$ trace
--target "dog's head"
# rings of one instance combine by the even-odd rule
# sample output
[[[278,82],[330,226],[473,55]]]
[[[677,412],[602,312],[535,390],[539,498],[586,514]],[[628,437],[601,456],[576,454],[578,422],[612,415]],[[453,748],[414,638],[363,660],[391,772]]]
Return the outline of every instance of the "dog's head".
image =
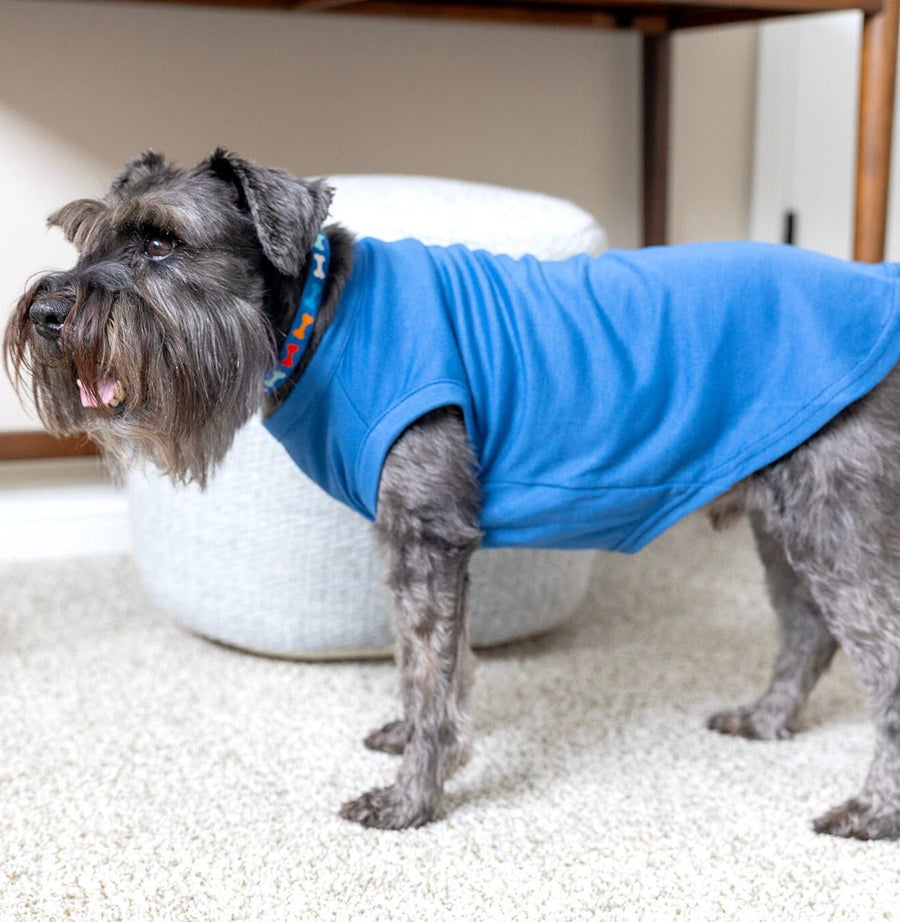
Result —
[[[84,199],[67,204],[48,218],[48,224],[60,227],[78,250],[78,263],[69,271],[49,273],[37,279],[20,299],[7,326],[4,345],[7,368],[17,390],[30,386],[39,418],[50,431],[62,435],[86,434],[97,441],[116,468],[141,455],[177,479],[203,481],[231,444],[235,432],[261,404],[264,374],[274,361],[273,326],[284,307],[278,297],[302,275],[310,247],[327,214],[332,193],[322,182],[302,182],[285,171],[262,167],[220,150],[193,168],[180,170],[155,153],[144,153],[125,167],[102,200]]]

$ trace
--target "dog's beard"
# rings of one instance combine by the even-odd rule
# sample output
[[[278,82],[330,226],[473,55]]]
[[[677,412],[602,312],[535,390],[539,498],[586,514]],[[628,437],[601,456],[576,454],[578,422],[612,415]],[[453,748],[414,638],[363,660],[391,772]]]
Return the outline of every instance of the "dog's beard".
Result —
[[[186,290],[183,296],[167,303],[137,295],[132,289],[112,291],[83,280],[76,290],[61,295],[71,299],[71,309],[56,342],[39,335],[30,320],[30,306],[39,297],[46,297],[46,288],[38,283],[22,298],[7,329],[5,344],[7,365],[19,391],[30,385],[35,410],[48,431],[61,436],[86,435],[98,444],[114,476],[120,477],[137,460],[147,460],[176,481],[204,483],[227,452],[236,431],[261,406],[264,376],[275,360],[271,332],[255,301],[235,297],[211,305],[203,292]]]

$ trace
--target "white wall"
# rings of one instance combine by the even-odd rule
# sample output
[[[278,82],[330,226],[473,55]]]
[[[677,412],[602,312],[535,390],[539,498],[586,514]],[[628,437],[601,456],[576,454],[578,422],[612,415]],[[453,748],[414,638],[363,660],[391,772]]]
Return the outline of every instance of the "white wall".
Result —
[[[601,218],[614,245],[634,246],[639,240],[639,39],[633,34],[574,29],[319,16],[277,12],[108,3],[4,0],[0,3],[0,155],[0,306],[12,305],[32,272],[70,262],[69,247],[42,226],[45,215],[67,199],[100,193],[119,164],[145,147],[155,147],[182,162],[192,162],[222,143],[250,157],[308,175],[333,172],[401,172],[445,175],[544,191],[572,199]],[[749,193],[755,30],[746,27],[693,33],[676,39],[675,58],[672,224],[674,240],[745,236]],[[0,387],[0,428],[15,429],[26,424],[5,381]]]

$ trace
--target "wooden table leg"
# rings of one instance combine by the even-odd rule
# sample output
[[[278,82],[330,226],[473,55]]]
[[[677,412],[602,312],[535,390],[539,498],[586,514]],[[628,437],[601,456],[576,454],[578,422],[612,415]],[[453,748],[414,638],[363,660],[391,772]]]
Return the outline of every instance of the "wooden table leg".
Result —
[[[642,108],[643,158],[643,242],[645,246],[663,244],[667,239],[667,214],[671,48],[670,34],[663,33],[643,35],[643,104]]]
[[[880,13],[865,15],[863,30],[860,75],[854,246],[854,259],[867,262],[881,262],[884,258],[891,151],[900,0],[885,0]]]

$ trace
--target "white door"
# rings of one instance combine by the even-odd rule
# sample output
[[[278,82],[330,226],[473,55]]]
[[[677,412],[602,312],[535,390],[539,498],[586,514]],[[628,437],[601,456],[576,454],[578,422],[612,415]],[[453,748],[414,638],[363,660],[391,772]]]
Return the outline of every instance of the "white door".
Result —
[[[859,55],[862,14],[851,12],[793,18],[768,22],[761,26],[759,49],[756,140],[751,213],[751,235],[754,239],[776,241],[783,239],[786,214],[795,214],[793,243],[848,259],[852,253],[852,235]],[[896,206],[900,189],[900,146],[895,133],[888,220],[887,259],[900,259],[900,212]],[[895,124],[900,126],[900,118],[895,114]]]

